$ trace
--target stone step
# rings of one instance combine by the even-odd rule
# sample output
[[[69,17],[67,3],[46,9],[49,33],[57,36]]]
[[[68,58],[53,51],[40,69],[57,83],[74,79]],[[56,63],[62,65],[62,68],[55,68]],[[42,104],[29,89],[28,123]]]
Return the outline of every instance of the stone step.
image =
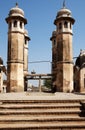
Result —
[[[22,118],[20,117],[24,118],[24,117],[31,118],[43,118],[41,117],[45,118],[43,117],[51,118],[49,117],[56,118],[54,117],[62,119],[60,118],[66,118],[64,117],[69,118],[85,118],[85,117],[82,117],[77,114],[58,114],[60,113],[56,114],[50,113],[52,114],[42,114],[44,115],[40,114],[35,115],[37,114],[18,114],[18,117],[17,116],[17,114],[1,115],[0,114],[0,118],[5,118],[5,119],[9,117],[10,118],[14,117],[17,118],[19,118],[17,117]]]
[[[85,100],[83,99],[61,99],[63,100],[59,99],[58,100],[54,99],[56,100],[52,99],[48,99],[45,95],[45,99],[43,99],[39,96],[37,100],[36,99],[36,98],[32,100],[31,98],[31,101],[29,97],[28,96],[28,100],[21,99],[15,100],[12,99],[11,101],[11,99],[7,100],[0,100],[0,103],[6,103],[4,104],[8,103],[10,104],[13,103],[11,104],[16,103],[70,103],[68,102],[73,103],[78,103],[82,101],[83,103]],[[49,98],[50,98],[50,97],[49,96]]]
[[[42,116],[44,117],[38,116],[31,116],[33,117],[29,116],[23,116],[19,115],[21,116],[16,117],[18,116],[6,116],[8,117],[4,116],[1,116],[0,119],[0,123],[4,123],[2,122],[7,123],[14,122],[12,123],[21,122],[31,122],[29,123],[33,122],[31,123],[36,122],[36,123],[41,122],[46,122],[44,123],[52,121],[51,122],[57,121],[62,122],[66,122],[70,121],[75,122],[73,121],[81,123],[79,122],[83,121],[82,122],[84,121],[85,123],[85,117],[73,116],[60,116],[60,117],[55,115],[53,116]]]
[[[39,130],[37,129],[42,130],[43,129],[44,130],[48,129],[53,130],[51,129],[62,130],[60,129],[65,130],[85,130],[85,122],[79,122],[81,123],[77,122],[76,123],[74,122],[69,121],[71,122],[65,122],[67,123],[63,122],[65,123],[55,121],[53,122],[48,122],[50,123],[46,122],[48,123],[43,122],[45,123],[39,122],[41,123],[37,122],[39,123],[31,123],[27,122],[26,124],[26,122],[22,123],[16,122],[18,123],[11,123],[3,125],[4,124],[0,124],[0,129],[3,130],[26,130],[30,129],[33,130],[31,129],[35,130]]]
[[[65,103],[61,102],[60,103],[58,102],[59,103],[55,102],[57,103],[52,102],[54,103],[50,102],[49,103],[47,102],[44,103],[44,100],[43,102],[39,103],[41,102],[35,103],[37,102],[31,103],[32,102],[28,103],[30,102],[25,103],[27,102],[23,103],[25,102],[21,103],[22,102],[18,103],[20,102],[7,103],[0,103],[0,106],[17,106],[15,105],[22,106],[37,106],[35,105],[40,106],[44,106],[42,105],[47,106],[69,106],[67,105],[72,106],[80,106],[82,105],[78,102],[79,103],[75,102],[76,103],[72,102],[74,103],[70,102],[63,102]]]
[[[58,103],[56,104],[60,103],[58,104],[62,103],[61,104],[65,103],[63,104],[68,103],[66,104],[70,103],[74,104],[79,103],[81,102],[81,98],[80,100],[0,100],[0,104],[40,104],[38,103],[43,104],[47,104],[52,103],[53,104]],[[82,101],[84,101],[83,99]]]
[[[0,115],[20,115],[20,114],[24,115],[22,114],[27,115],[43,115],[41,116],[46,115],[50,115],[48,114],[53,115],[61,115],[59,114],[63,115],[67,114],[71,115],[75,115],[80,114],[81,110],[78,109],[74,110],[75,109],[72,110],[68,109],[64,110],[63,108],[63,110],[59,109],[61,110],[55,109],[50,109],[52,110],[46,109],[42,110],[44,109],[39,109],[35,110],[33,109],[29,110],[29,111],[25,109],[26,110],[23,110],[19,109],[21,110],[18,109],[16,110],[7,110],[3,111],[5,110],[0,110]]]
[[[51,130],[55,129],[56,130],[85,130],[85,117],[80,117],[81,109],[82,105],[80,102],[80,100],[44,100],[2,100],[4,101],[0,101],[0,130],[31,130],[29,129],[38,130],[36,129],[43,130],[41,129],[45,130],[49,129]],[[85,113],[85,110],[83,110],[83,113]]]
[[[6,104],[0,105],[0,110],[3,109],[52,109],[54,108],[57,109],[55,108],[60,109],[68,109],[66,108],[73,109],[80,108],[81,106],[81,105],[77,103],[73,105],[72,103],[70,104],[63,104],[59,103],[61,104],[57,103],[59,104],[37,104],[39,105],[35,104],[30,105],[32,104],[8,104],[4,105]]]

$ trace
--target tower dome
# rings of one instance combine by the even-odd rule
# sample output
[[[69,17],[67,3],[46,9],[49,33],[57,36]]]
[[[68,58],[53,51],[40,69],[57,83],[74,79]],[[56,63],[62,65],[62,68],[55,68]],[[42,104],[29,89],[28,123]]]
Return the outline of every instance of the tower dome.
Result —
[[[17,3],[16,2],[16,6],[10,9],[8,17],[6,18],[6,22],[9,23],[11,23],[9,22],[13,19],[17,19],[24,22],[24,24],[27,24],[27,19],[24,18],[24,11],[20,8],[19,8]]]
[[[85,65],[85,50],[81,50],[80,53],[80,54],[76,60],[76,64],[75,62],[76,66],[81,67],[84,63]]]
[[[56,20],[55,18],[54,24],[56,25],[57,22],[61,20],[64,20],[65,19],[69,21],[69,19],[72,23],[73,25],[75,21],[72,17],[72,14],[70,10],[67,8],[66,9],[65,2],[64,0],[63,6],[64,7],[60,9],[57,13]]]
[[[63,16],[67,15],[65,16],[71,16],[71,11],[70,10],[66,8],[65,1],[66,0],[64,0],[63,4],[63,8],[58,11],[57,16],[58,17],[65,15]]]
[[[16,2],[16,6],[10,9],[9,16],[19,16],[24,17],[24,11],[18,7],[18,4]]]
[[[64,7],[65,8],[60,9],[57,14],[57,17],[66,16],[71,16],[71,11],[68,9]]]

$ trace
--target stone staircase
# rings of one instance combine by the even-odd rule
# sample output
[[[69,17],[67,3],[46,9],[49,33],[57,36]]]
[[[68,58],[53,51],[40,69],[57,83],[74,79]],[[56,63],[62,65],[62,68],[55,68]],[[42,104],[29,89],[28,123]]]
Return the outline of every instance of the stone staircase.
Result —
[[[85,102],[82,100],[83,101],[79,100],[4,100],[0,101],[0,130],[39,130],[48,130],[46,129],[53,130],[85,130],[85,110],[83,106],[82,108],[82,102]]]

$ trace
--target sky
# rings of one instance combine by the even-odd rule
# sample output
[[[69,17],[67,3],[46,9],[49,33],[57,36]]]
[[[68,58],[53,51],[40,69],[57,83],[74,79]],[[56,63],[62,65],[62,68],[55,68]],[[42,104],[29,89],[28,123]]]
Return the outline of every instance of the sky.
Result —
[[[52,33],[55,29],[57,27],[53,24],[56,17],[58,11],[62,8],[63,4],[63,0],[0,0],[0,55],[3,59],[4,63],[4,65],[7,65],[7,44],[8,36],[7,34],[8,30],[8,26],[5,20],[6,17],[8,17],[9,12],[11,8],[15,7],[16,1],[18,4],[19,8],[23,9],[24,11],[25,17],[29,23],[24,27],[28,30],[29,36],[31,39],[31,41],[29,41],[29,62],[42,61],[48,61],[50,62],[33,63],[29,63],[29,73],[33,71],[33,70],[37,73],[51,73],[51,69],[52,51],[52,45],[50,39],[51,35],[52,37]],[[66,8],[70,9],[72,13],[73,18],[75,19],[75,23],[73,26],[73,56],[75,57],[79,55],[81,49],[85,50],[85,13],[85,0],[66,0]]]

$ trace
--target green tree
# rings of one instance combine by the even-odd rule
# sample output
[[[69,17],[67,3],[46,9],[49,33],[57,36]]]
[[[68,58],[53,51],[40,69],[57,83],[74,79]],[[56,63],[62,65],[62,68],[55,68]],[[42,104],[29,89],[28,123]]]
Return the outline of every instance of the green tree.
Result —
[[[48,88],[52,88],[51,87],[52,84],[51,79],[45,79],[43,83],[44,86]]]

